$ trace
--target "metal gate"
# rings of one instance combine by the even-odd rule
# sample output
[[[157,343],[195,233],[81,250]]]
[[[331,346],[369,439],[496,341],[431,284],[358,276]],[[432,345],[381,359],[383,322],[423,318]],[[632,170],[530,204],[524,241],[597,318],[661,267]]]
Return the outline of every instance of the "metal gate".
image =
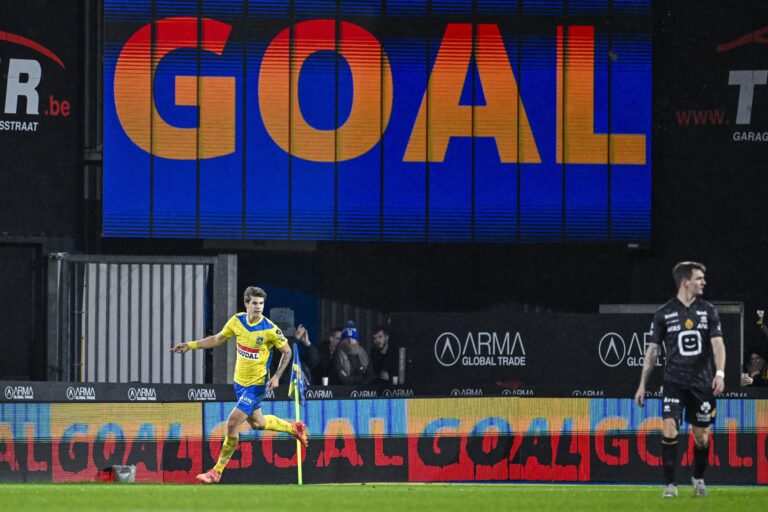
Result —
[[[142,383],[204,383],[206,379],[205,351],[199,350],[180,356],[168,351],[176,343],[202,338],[210,333],[213,322],[213,276],[217,258],[97,256],[58,254],[52,257],[49,264],[49,379],[75,382]]]

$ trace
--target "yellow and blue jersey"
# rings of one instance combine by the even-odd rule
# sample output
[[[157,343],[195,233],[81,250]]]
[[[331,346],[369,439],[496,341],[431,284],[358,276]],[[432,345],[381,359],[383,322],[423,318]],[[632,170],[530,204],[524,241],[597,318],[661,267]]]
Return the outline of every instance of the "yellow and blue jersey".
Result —
[[[232,316],[222,330],[220,334],[228,338],[236,336],[236,361],[234,375],[234,382],[242,386],[261,385],[265,384],[269,366],[271,348],[280,348],[288,343],[281,330],[267,318],[263,316],[254,324],[250,324],[247,319],[247,313],[242,312]]]

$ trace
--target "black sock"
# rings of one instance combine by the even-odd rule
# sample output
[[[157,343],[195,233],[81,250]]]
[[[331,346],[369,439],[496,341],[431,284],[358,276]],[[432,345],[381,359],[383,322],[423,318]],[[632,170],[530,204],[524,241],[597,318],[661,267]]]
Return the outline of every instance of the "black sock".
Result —
[[[666,484],[676,484],[677,451],[678,442],[677,438],[672,438],[662,437],[662,459],[665,481]]]
[[[707,442],[707,446],[701,447],[697,445],[694,446],[694,458],[693,477],[697,479],[703,478],[705,470],[707,466],[709,449],[709,442]]]

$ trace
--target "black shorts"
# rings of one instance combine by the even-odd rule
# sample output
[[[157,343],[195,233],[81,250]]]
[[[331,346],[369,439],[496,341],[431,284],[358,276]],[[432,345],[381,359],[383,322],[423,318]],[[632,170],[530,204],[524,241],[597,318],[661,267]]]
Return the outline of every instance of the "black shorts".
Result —
[[[715,400],[712,390],[708,388],[694,388],[684,387],[679,384],[665,382],[663,388],[663,408],[662,415],[663,419],[674,418],[679,426],[681,422],[683,408],[685,411],[685,421],[692,425],[704,428],[713,423],[716,415]]]

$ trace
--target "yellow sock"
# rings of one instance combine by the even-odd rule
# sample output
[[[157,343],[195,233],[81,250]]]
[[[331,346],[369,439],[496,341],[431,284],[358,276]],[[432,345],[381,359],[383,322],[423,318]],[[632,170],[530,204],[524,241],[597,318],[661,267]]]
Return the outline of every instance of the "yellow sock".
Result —
[[[217,464],[213,467],[221,474],[229,461],[239,441],[239,437],[233,437],[225,436],[220,455]]]
[[[266,425],[264,430],[269,430],[283,432],[288,433],[293,435],[295,432],[293,425],[290,423],[273,415],[265,415]]]

